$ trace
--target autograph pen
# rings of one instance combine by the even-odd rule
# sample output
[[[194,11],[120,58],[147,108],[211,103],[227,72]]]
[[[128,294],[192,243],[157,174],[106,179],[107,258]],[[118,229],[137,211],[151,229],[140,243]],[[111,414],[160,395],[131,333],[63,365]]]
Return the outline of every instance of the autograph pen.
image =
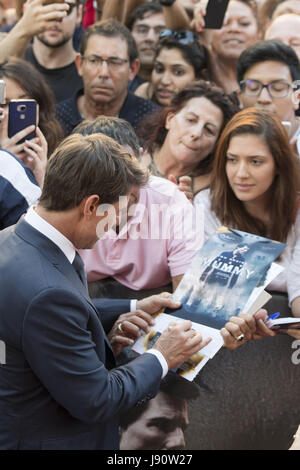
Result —
[[[264,323],[266,324],[269,321],[274,320],[280,316],[280,312],[277,312],[268,316]]]

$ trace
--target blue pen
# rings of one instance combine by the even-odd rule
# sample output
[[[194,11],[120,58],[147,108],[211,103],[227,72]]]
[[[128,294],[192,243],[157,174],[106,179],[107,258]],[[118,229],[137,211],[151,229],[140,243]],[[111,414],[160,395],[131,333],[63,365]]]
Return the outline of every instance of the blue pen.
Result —
[[[266,323],[271,320],[274,320],[280,316],[280,312],[275,312],[277,313],[271,314],[270,317],[269,315],[265,321],[265,323]]]

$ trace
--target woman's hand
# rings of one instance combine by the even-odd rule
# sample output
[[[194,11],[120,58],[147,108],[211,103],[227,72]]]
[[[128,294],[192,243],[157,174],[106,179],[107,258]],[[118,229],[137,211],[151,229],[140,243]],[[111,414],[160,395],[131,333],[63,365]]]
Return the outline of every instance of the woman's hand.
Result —
[[[6,150],[16,156],[17,158],[21,158],[24,151],[25,142],[18,144],[19,141],[24,138],[32,132],[34,131],[35,127],[34,125],[28,127],[24,129],[16,134],[11,138],[8,137],[8,112],[4,108],[0,108],[0,147],[5,150]]]
[[[24,154],[20,158],[26,166],[28,166],[32,171],[38,183],[41,188],[43,187],[44,178],[46,169],[47,161],[48,147],[47,142],[41,130],[37,126],[36,131],[37,138],[31,140],[25,141],[24,150]]]
[[[36,138],[24,142],[19,144],[19,141],[27,136],[35,130],[35,126],[33,125],[26,128],[16,134],[11,138],[8,137],[8,115],[3,108],[0,108],[0,147],[5,150],[11,153],[22,161],[27,166],[31,169],[40,187],[43,186],[45,171],[47,162],[48,146],[44,135],[38,127],[36,129]]]
[[[224,341],[224,347],[233,350],[244,344],[251,339],[257,340],[267,336],[276,336],[275,332],[268,328],[264,322],[267,318],[267,311],[262,309],[252,315],[241,313],[237,316],[231,317],[228,323],[226,323],[225,327],[220,330]]]
[[[193,197],[192,178],[189,176],[185,176],[179,177],[178,182],[177,181],[174,175],[169,175],[167,179],[177,185],[179,190],[183,192],[190,201],[193,202]]]

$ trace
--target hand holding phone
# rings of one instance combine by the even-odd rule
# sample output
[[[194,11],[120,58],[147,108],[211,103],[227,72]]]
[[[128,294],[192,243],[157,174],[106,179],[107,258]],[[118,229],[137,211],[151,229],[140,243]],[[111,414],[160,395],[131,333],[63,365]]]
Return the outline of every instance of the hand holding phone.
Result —
[[[201,32],[205,29],[219,29],[222,27],[229,2],[229,0],[200,0],[196,5],[194,9],[194,17],[192,22],[192,26],[197,32]]]
[[[209,0],[206,9],[206,14],[204,18],[205,24],[205,29],[221,29],[223,25],[224,19],[229,2],[229,0]]]
[[[36,134],[37,118],[38,120],[37,111],[37,102],[31,98],[27,100],[11,100],[9,104],[8,129],[8,137],[11,138],[19,132],[30,126],[34,126],[34,130],[18,141],[17,144],[25,143],[25,140],[30,140],[35,138]]]

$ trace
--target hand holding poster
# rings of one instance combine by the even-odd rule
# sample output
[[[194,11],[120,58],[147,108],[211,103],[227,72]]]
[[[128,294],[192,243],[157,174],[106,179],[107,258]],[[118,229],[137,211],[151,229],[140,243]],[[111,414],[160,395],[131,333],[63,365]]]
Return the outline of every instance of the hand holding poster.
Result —
[[[161,332],[168,327],[169,323],[183,319],[190,319],[193,323],[193,328],[201,333],[204,338],[211,337],[211,342],[196,355],[177,369],[177,373],[189,380],[193,379],[208,360],[224,345],[220,330],[231,317],[250,310],[251,306],[257,299],[257,295],[253,295],[251,305],[248,301],[253,291],[257,288],[257,294],[261,294],[266,283],[273,277],[270,268],[273,262],[281,253],[287,245],[255,235],[227,228],[222,226],[203,246],[196,255],[190,267],[179,284],[173,295],[173,299],[181,302],[182,306],[179,310],[162,313],[157,316],[154,329],[145,337],[140,338],[133,347],[136,352],[143,353],[153,345]],[[280,271],[275,269],[275,274]]]

